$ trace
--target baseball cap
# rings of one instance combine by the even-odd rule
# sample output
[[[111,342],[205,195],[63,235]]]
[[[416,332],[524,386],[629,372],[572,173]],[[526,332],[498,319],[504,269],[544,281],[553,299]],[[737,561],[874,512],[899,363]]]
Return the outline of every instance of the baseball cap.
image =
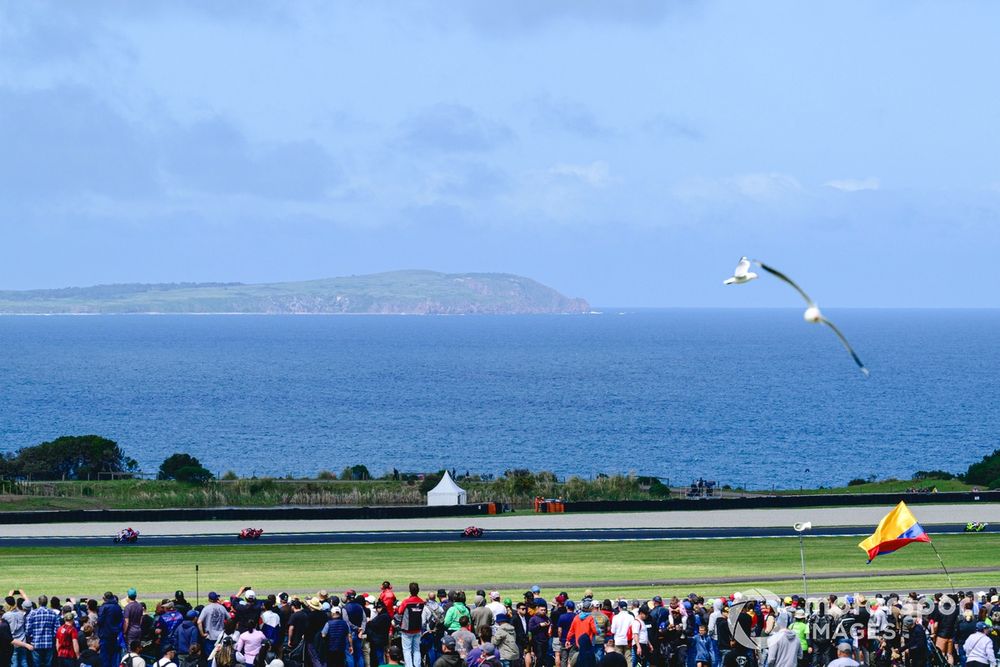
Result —
[[[135,598],[137,595],[137,591],[134,587],[130,587],[127,591],[127,596],[130,598]]]
[[[565,605],[567,610],[574,610],[576,605],[573,601],[566,601]]]
[[[797,609],[794,615],[796,619],[803,619],[807,616],[804,609]]]
[[[979,631],[985,630],[987,627],[986,623],[982,621],[980,621],[976,623],[976,629]]]
[[[445,635],[442,639],[442,645],[446,646],[451,649],[456,649],[456,641],[454,637],[450,635]]]
[[[508,597],[503,600],[504,605],[507,606],[512,606],[512,599]]]
[[[500,595],[499,591],[491,591],[490,594],[490,599],[495,600],[500,600]]]
[[[496,652],[496,647],[491,643],[484,643],[481,648],[481,653],[484,655],[494,655]]]
[[[624,600],[619,600],[618,605],[619,609],[623,609],[627,608],[627,602]]]
[[[541,588],[537,585],[533,585],[530,590],[533,594],[537,594],[540,593]]]
[[[29,609],[33,608],[34,604],[31,600],[26,599],[22,604],[22,608],[26,610]]]
[[[581,602],[581,606],[582,610],[587,611],[591,610],[592,606],[592,601],[589,599],[585,599]]]
[[[213,591],[208,593],[208,599],[214,601],[219,599],[219,593]]]
[[[851,652],[854,649],[851,643],[846,641],[842,641],[837,644],[837,649],[841,651]]]
[[[256,593],[251,589],[252,590],[247,590],[245,593],[245,597],[248,599],[256,599]]]
[[[195,619],[199,616],[198,612],[193,609],[192,609],[187,612],[186,617],[186,618],[190,620]]]
[[[652,600],[657,603],[662,603],[662,597],[658,595],[654,595],[656,596],[653,596]]]

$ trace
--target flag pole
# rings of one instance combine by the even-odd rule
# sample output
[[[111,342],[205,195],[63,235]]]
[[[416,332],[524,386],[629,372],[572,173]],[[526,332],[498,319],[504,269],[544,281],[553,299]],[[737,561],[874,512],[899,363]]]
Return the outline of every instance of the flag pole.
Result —
[[[932,548],[938,559],[940,563],[942,568],[946,575],[948,579],[950,587],[952,588],[953,594],[956,592],[951,576],[946,567],[937,549],[933,542],[929,540],[928,543],[931,544]]]

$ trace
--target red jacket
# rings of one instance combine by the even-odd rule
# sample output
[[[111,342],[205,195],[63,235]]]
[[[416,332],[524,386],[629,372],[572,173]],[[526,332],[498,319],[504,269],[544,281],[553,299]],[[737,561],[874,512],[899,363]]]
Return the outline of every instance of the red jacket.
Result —
[[[406,607],[412,604],[423,604],[424,600],[418,596],[410,596],[401,602],[396,610],[395,614],[401,616],[406,613]],[[416,630],[412,629],[408,631],[401,631],[407,634],[416,634],[421,632],[421,628],[419,624]]]

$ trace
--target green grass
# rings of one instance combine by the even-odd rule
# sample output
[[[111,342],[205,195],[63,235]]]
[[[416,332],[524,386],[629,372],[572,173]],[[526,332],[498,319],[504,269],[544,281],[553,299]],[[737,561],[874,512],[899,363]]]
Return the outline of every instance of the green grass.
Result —
[[[780,495],[812,495],[835,494],[900,493],[905,493],[908,488],[937,488],[939,492],[958,491],[970,491],[975,487],[955,479],[949,480],[925,479],[923,480],[885,480],[856,485],[814,489],[778,490],[773,493]]]
[[[704,584],[659,585],[654,590],[662,594],[686,594],[691,590],[716,594],[749,587],[750,583],[731,584],[715,583],[720,577],[788,575],[787,583],[761,583],[772,590],[798,592],[799,553],[797,539],[688,540],[623,542],[566,542],[496,543],[487,541],[435,544],[340,545],[272,545],[261,543],[214,547],[87,546],[67,548],[0,548],[0,566],[4,587],[59,594],[89,594],[134,586],[148,592],[169,592],[177,588],[194,589],[194,564],[200,565],[201,590],[230,591],[250,583],[259,591],[373,588],[387,578],[402,589],[409,580],[421,581],[425,587],[462,586],[472,589],[489,584],[559,582],[576,591],[591,582],[612,582],[594,589],[599,595],[650,594],[654,588],[631,585],[615,586],[614,582],[694,580]],[[909,569],[934,569],[938,562],[927,544],[915,544],[866,566],[857,538],[806,538],[808,572],[845,572],[844,578],[814,582],[817,590],[945,588],[944,574],[874,578],[870,575]],[[949,567],[996,567],[996,574],[956,574],[956,584],[980,585],[1000,574],[995,554],[1000,545],[1000,534],[936,536],[935,543]],[[508,589],[504,594],[517,595],[521,590]]]

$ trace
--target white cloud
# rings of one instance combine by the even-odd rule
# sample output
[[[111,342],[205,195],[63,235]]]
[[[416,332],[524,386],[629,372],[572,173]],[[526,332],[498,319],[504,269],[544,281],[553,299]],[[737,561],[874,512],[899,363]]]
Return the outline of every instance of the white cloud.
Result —
[[[826,182],[824,185],[835,189],[847,192],[852,192],[870,190],[880,190],[880,180],[876,177],[869,177],[864,179],[837,179]]]
[[[672,185],[671,191],[676,198],[683,199],[731,199],[734,195],[761,201],[769,201],[779,199],[785,196],[802,192],[803,188],[796,178],[788,174],[772,172],[758,172],[741,174],[729,177],[714,179],[698,178],[688,179]]]
[[[550,168],[547,173],[551,176],[560,177],[566,177],[580,181],[594,188],[599,188],[607,186],[611,180],[609,165],[603,161],[595,161],[589,164],[582,164],[560,163]]]

